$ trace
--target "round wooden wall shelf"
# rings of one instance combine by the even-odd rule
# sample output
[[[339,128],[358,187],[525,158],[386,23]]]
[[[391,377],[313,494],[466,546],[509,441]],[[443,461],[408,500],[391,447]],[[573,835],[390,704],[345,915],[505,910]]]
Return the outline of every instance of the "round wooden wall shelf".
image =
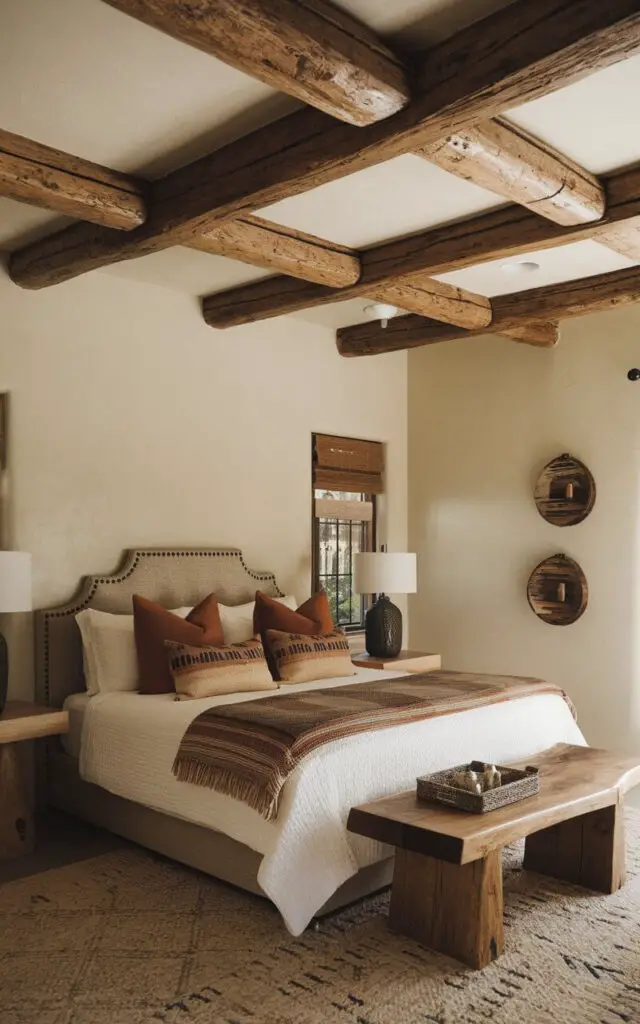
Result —
[[[537,508],[541,516],[550,523],[561,527],[575,525],[583,521],[590,513],[594,505],[596,494],[595,481],[587,466],[579,460],[568,454],[563,454],[547,464],[540,475],[536,484],[534,495]]]
[[[579,564],[564,554],[557,554],[540,563],[531,574],[527,587],[527,595],[530,606],[537,616],[545,622],[555,625],[568,625],[577,621],[586,609],[588,601],[588,586],[586,578]]]

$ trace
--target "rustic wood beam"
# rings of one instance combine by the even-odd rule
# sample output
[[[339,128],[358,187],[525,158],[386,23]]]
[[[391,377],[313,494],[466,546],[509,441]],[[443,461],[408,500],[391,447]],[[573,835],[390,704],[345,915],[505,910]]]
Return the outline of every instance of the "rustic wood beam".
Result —
[[[500,336],[535,347],[549,348],[557,346],[560,336],[559,323],[552,321],[532,321],[520,326],[500,331]]]
[[[280,225],[252,216],[219,225],[221,229],[202,235],[195,234],[185,243],[186,247],[230,257],[252,265],[286,271],[286,281],[294,280],[293,274],[304,282],[324,282],[313,287],[324,287],[331,282],[333,287],[339,289],[357,281],[360,271],[360,262],[357,254],[341,247],[306,234],[283,229]],[[88,270],[104,267],[102,234],[93,245],[98,229],[86,224],[78,223],[43,239],[36,259],[32,255],[33,245],[17,251],[10,258],[10,275],[23,286],[40,288],[57,282],[46,269],[50,259],[55,259],[63,235],[65,250],[74,245],[85,247],[89,242],[89,248],[85,259]],[[154,250],[141,251],[135,243],[127,249],[127,259],[136,258]],[[114,249],[121,249],[119,233],[111,232],[111,244]],[[35,278],[38,284],[28,283]]]
[[[602,312],[640,300],[640,266],[628,269],[492,298],[493,318],[489,333],[505,334],[519,329],[533,320],[555,320]],[[414,315],[394,317],[383,330],[377,323],[366,323],[340,329],[337,334],[339,352],[346,356],[370,355],[406,349],[432,343],[436,332],[432,322]],[[467,337],[481,332],[467,332]],[[450,340],[438,337],[434,340]]]
[[[634,245],[640,242],[640,166],[603,177],[607,203],[607,215],[601,222],[568,226],[557,225],[532,213],[520,206],[514,205],[451,224],[424,231],[411,236],[368,248],[361,253],[362,274],[355,285],[338,290],[281,276],[271,277],[233,290],[233,300],[242,311],[250,312],[252,321],[299,311],[303,309],[359,297],[368,297],[396,282],[406,285],[422,279],[498,259],[507,259],[538,249],[551,248],[587,238],[605,241],[613,230],[627,237],[628,254],[634,259]],[[223,307],[221,295],[212,296],[211,310]],[[204,300],[205,312],[209,307],[209,297]],[[620,237],[616,249],[623,251]]]
[[[0,129],[0,195],[113,229],[129,231],[143,223],[146,217],[145,186],[140,180],[12,133]]]
[[[397,317],[390,321],[388,327],[383,329],[377,324],[365,323],[338,330],[336,336],[338,352],[345,357],[382,354],[386,352],[489,335],[494,334],[538,348],[552,348],[559,342],[559,325],[552,321],[532,321],[507,330],[496,331],[493,326],[471,330],[463,330],[422,317]],[[396,338],[391,349],[382,334],[394,323]],[[398,339],[401,334],[408,342],[401,345]],[[420,320],[420,324],[408,324],[409,319],[413,321]],[[397,327],[400,321],[407,322],[400,325],[400,332]]]
[[[196,4],[187,0],[105,0],[108,4],[261,80],[271,86],[352,125],[363,126],[385,119],[408,105],[410,94],[406,73],[399,60],[366,26],[327,0],[256,0],[201,0]]]
[[[580,166],[523,130],[503,119],[493,119],[449,136],[438,144],[420,149],[417,153],[451,173],[513,201],[554,222],[563,225],[587,223],[601,219],[605,212],[605,185]],[[597,239],[601,244],[633,259],[640,259],[640,232],[637,227],[628,224],[601,231]]]
[[[445,170],[523,206],[559,224],[567,225],[587,223],[601,219],[605,211],[605,190],[597,178],[563,155],[517,126],[502,119],[485,120],[459,132],[453,132],[437,142],[420,148],[415,152]]]
[[[629,220],[605,227],[595,236],[595,240],[609,248],[636,261],[640,261],[640,216]]]
[[[305,109],[258,130],[173,173],[154,186],[150,219],[127,238],[114,238],[113,232],[70,229],[14,255],[9,268],[13,279],[24,287],[37,288],[66,280],[92,269],[187,242],[226,218],[238,216],[434,142],[452,131],[459,131],[632,55],[640,49],[640,10],[635,0],[538,0],[518,0],[434,48],[425,58],[415,98],[406,108],[385,121],[358,129],[333,121],[320,111]]]
[[[550,318],[557,319],[571,318],[605,311],[640,301],[640,267],[632,267],[617,271],[496,297],[492,301],[495,311],[496,324],[501,329],[514,327],[531,318],[544,319]]]
[[[85,221],[121,229],[132,229],[146,218],[145,198],[151,187],[149,182],[90,162],[0,129],[0,194]],[[190,248],[226,256],[257,266],[280,271],[289,275],[336,288],[352,285],[358,280],[361,268],[357,253],[344,247],[305,233],[284,227],[264,219],[249,215],[233,221],[224,222],[201,236],[195,236],[189,244]]]
[[[362,268],[357,253],[339,245],[308,234],[284,227],[264,219],[249,215],[245,218],[230,220],[193,239],[189,244],[190,248],[235,259],[255,266],[279,270],[288,275],[326,286],[340,288],[357,283]]]
[[[372,288],[366,296],[375,301],[390,303],[404,310],[412,310],[435,320],[465,328],[485,327],[491,323],[492,314],[490,302],[487,298],[444,283],[426,278],[420,282],[416,280],[409,284],[398,282]],[[203,317],[210,327],[225,328],[248,323],[266,318],[261,305],[262,286],[272,278],[209,295],[202,302]],[[278,316],[280,311],[271,309],[266,316]]]

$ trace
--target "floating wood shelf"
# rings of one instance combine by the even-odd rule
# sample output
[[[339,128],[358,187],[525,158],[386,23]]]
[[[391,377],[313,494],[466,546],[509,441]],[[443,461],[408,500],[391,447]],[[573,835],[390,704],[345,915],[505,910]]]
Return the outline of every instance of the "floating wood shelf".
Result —
[[[527,584],[527,595],[530,606],[537,616],[547,623],[555,625],[568,625],[574,623],[585,611],[588,601],[588,586],[586,578],[579,564],[565,554],[557,554],[541,562],[533,571]]]
[[[554,525],[561,527],[575,525],[583,521],[590,513],[595,503],[596,489],[594,478],[585,464],[569,454],[564,454],[550,461],[544,468],[537,481],[534,494],[537,509],[543,518]]]

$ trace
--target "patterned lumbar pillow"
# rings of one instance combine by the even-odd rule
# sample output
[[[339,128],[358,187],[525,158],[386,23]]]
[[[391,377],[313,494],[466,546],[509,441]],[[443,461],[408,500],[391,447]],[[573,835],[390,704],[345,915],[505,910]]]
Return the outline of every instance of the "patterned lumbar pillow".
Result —
[[[281,683],[300,683],[323,679],[344,677],[354,675],[355,671],[351,658],[348,641],[342,630],[336,629],[329,633],[310,635],[283,632],[269,629],[265,633],[270,652],[275,663]]]
[[[165,640],[170,668],[178,700],[186,700],[242,692],[277,689],[266,662],[262,642],[253,639],[245,642],[226,646],[210,646],[196,647]]]

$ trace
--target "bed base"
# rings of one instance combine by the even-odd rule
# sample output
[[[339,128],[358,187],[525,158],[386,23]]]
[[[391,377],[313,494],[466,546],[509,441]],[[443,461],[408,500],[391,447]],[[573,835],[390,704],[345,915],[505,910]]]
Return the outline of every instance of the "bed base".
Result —
[[[50,805],[181,863],[252,893],[268,899],[256,879],[262,856],[245,845],[221,833],[163,813],[125,799],[81,779],[76,760],[62,751],[50,749],[48,769],[48,801]],[[391,885],[394,858],[391,857],[362,869],[340,887],[314,916],[320,917]]]
[[[63,604],[36,612],[36,691],[39,702],[60,708],[68,695],[85,690],[81,638],[74,616],[87,607],[118,614],[131,614],[132,595],[139,594],[170,608],[197,604],[212,591],[224,604],[237,605],[254,600],[257,587],[271,596],[283,596],[273,573],[248,569],[240,550],[228,548],[151,548],[126,550],[120,566],[113,574],[85,576],[75,597]],[[53,806],[157,852],[267,899],[256,880],[262,856],[223,834],[159,812],[114,795],[101,787],[86,783],[79,777],[77,762],[54,743],[50,744],[48,763],[43,766],[45,798]],[[391,884],[393,858],[361,870],[335,893],[317,914],[325,914]]]

